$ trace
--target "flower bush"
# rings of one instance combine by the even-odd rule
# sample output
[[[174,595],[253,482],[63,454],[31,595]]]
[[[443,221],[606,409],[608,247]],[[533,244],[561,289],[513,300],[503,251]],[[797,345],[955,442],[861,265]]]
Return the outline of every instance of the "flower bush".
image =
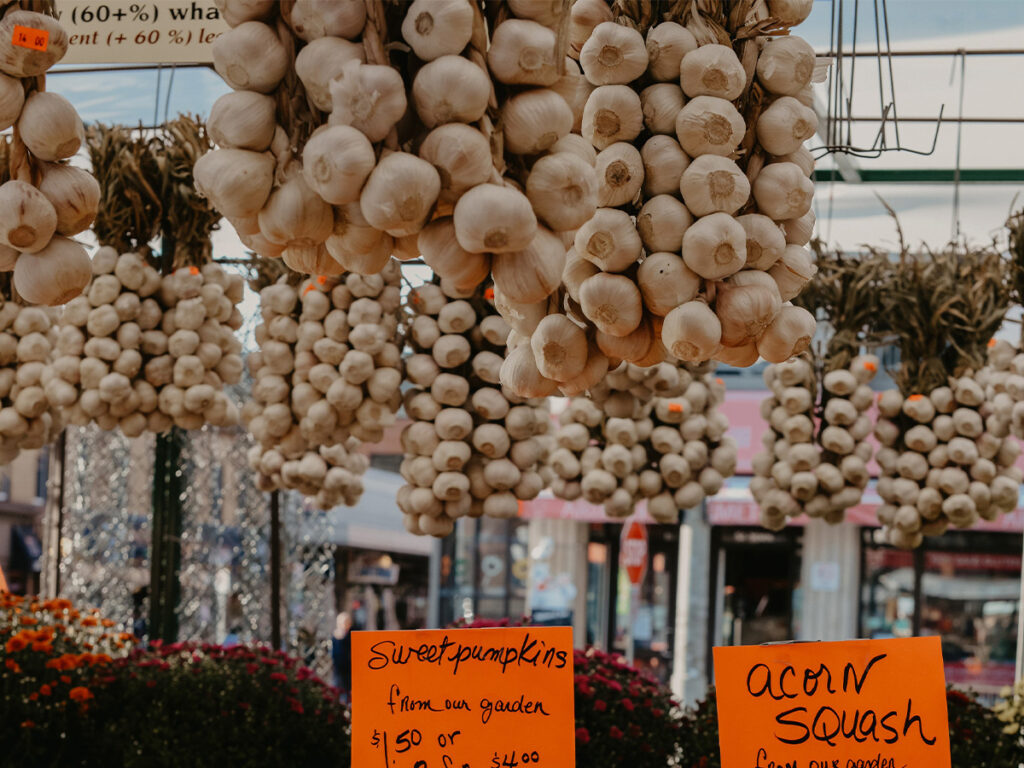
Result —
[[[1024,762],[1024,744],[1020,737],[1024,723],[1024,705],[1014,705],[1011,691],[1004,692],[1006,700],[991,710],[963,692],[950,688],[946,690],[952,763],[953,768],[1015,768]],[[712,688],[703,702],[686,712],[682,724],[680,743],[682,768],[721,768],[718,739],[717,706]],[[1021,683],[1019,692],[1024,693],[1024,683]],[[1017,711],[1016,717],[1007,713]]]
[[[624,663],[621,658],[592,648],[574,651],[574,673],[576,736],[576,765],[581,766],[628,766],[632,768],[665,768],[678,758],[682,711],[668,689],[644,673]],[[477,628],[529,626],[529,617],[517,619],[458,621],[451,626],[455,628]]]
[[[135,641],[132,635],[116,631],[115,622],[100,617],[94,612],[82,613],[65,599],[41,600],[0,592],[0,743],[10,750],[4,753],[19,758],[31,758],[43,764],[74,759],[84,726],[95,699],[95,678],[111,666],[116,656],[126,654]]]
[[[220,646],[179,643],[166,645],[158,644],[113,663],[90,713],[97,729],[91,749],[96,765],[136,768],[281,765],[349,765],[349,712],[339,701],[338,692],[293,658],[262,646]]]
[[[134,636],[117,631],[114,622],[76,610],[68,600],[41,601],[0,592],[0,764],[100,768],[144,768],[298,765],[349,765],[349,717],[336,692],[295,659],[263,647],[155,643],[148,649],[134,649]]]

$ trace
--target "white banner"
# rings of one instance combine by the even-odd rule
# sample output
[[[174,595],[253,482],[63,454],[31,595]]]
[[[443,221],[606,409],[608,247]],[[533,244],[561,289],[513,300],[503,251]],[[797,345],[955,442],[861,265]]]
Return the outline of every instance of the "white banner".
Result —
[[[108,0],[104,2],[83,2],[76,0],[55,0],[57,16],[69,36],[69,49],[60,64],[146,63],[150,64],[207,63],[212,61],[211,43],[220,34],[228,29],[212,0],[161,0],[157,2],[138,0]]]

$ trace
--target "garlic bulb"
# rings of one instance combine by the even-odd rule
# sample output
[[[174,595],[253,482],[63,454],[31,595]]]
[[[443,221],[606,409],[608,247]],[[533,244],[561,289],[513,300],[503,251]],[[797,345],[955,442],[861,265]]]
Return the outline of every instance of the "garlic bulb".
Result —
[[[43,249],[33,253],[21,253],[14,270],[14,285],[20,295],[26,300],[34,304],[54,306],[66,303],[82,293],[92,277],[92,270],[88,254],[82,246],[75,241],[56,234]]]
[[[675,81],[679,80],[681,63],[683,56],[699,47],[692,33],[683,26],[674,22],[663,22],[653,26],[648,30],[646,42],[649,57],[648,72],[654,80],[662,82]]]
[[[813,254],[809,249],[799,246],[787,245],[780,259],[769,270],[769,274],[777,282],[783,301],[788,301],[796,296],[817,272],[817,268],[813,261]]]
[[[39,159],[53,162],[69,158],[76,154],[84,141],[84,127],[80,118],[73,106],[67,99],[55,93],[37,91],[27,98],[17,123],[18,133],[30,152]]]
[[[408,7],[401,26],[402,37],[412,48],[417,57],[424,61],[431,61],[441,56],[459,54],[466,46],[472,37],[474,17],[472,7],[467,0],[415,0]]]
[[[221,147],[245,149],[261,152],[268,149],[273,139],[276,126],[275,117],[275,104],[271,97],[251,91],[244,90],[227,93],[217,99],[212,106],[207,123],[207,129],[213,142]]]
[[[332,100],[332,109],[329,120],[331,125],[349,125],[363,132],[371,142],[378,142],[384,139],[405,112],[407,105],[405,90],[400,73],[389,66],[363,64],[356,60],[345,63],[341,72],[332,79],[329,86]]]
[[[807,245],[811,239],[816,221],[816,217],[812,208],[801,217],[781,222],[781,228],[784,234],[787,243],[797,245]]]
[[[579,58],[583,45],[587,42],[596,26],[602,23],[612,21],[613,17],[611,9],[605,0],[581,0],[573,3],[570,9],[570,17],[568,34],[569,40],[569,54],[575,58]]]
[[[328,36],[353,39],[357,37],[362,30],[366,19],[366,6],[361,0],[294,0],[289,20],[292,28],[301,39],[309,41]]]
[[[24,252],[37,252],[47,245],[56,230],[57,222],[57,214],[54,207],[43,193],[27,182],[11,180],[0,186],[0,243]]]
[[[682,60],[680,70],[680,82],[682,89],[688,97],[693,98],[704,95],[717,97],[730,101],[737,99],[746,88],[746,72],[732,48],[724,45],[711,44],[701,46],[685,55]]]
[[[557,382],[545,377],[540,372],[530,344],[523,344],[515,349],[511,350],[502,362],[500,372],[500,383],[511,391],[526,397],[546,397],[557,390]],[[586,343],[584,338],[584,347]]]
[[[530,346],[539,373],[546,378],[556,381],[568,381],[581,374],[587,362],[588,347],[584,331],[563,314],[552,314],[546,316],[538,325],[531,337]]]
[[[574,115],[573,131],[580,132],[586,103],[595,88],[581,73],[578,63],[570,57],[565,57],[565,73],[549,87],[566,101]]]
[[[663,343],[670,353],[680,360],[691,362],[702,362],[711,358],[720,345],[721,339],[721,323],[712,309],[703,300],[694,300],[683,304],[670,311],[665,317],[661,335]]]
[[[649,253],[658,251],[677,252],[681,251],[683,234],[694,220],[687,208],[677,199],[669,195],[658,195],[648,199],[641,209],[637,216],[636,226],[645,248]]]
[[[417,245],[425,263],[437,274],[445,279],[451,280],[457,288],[467,290],[474,289],[484,281],[490,273],[491,259],[490,255],[470,253],[461,248],[456,238],[453,219],[449,217],[434,220],[424,227],[418,235]]]
[[[606,272],[624,272],[638,260],[642,252],[642,240],[628,213],[614,208],[598,208],[593,217],[577,230],[574,240],[574,247],[579,256],[593,263]]]
[[[813,0],[768,0],[768,9],[771,16],[787,26],[795,26],[806,20],[813,8]]]
[[[722,326],[721,344],[731,347],[747,345],[756,341],[773,322],[781,309],[782,301],[776,282],[767,274],[759,270],[744,270],[719,283],[717,287],[715,309]]]
[[[502,108],[505,148],[514,154],[535,155],[548,150],[556,141],[571,132],[574,121],[572,110],[561,96],[549,89],[539,88],[518,93],[507,100]]]
[[[697,297],[702,285],[701,278],[687,266],[677,253],[659,252],[648,255],[640,265],[637,272],[637,281],[642,294],[645,308],[656,315],[663,317],[676,307],[691,301]]]
[[[12,6],[0,22],[0,71],[9,76],[16,78],[36,77],[42,75],[64,57],[69,44],[68,35],[58,20],[47,14],[21,10]],[[46,43],[42,50],[15,44],[15,30],[18,26],[47,32]]]
[[[603,149],[619,141],[631,141],[637,137],[643,128],[644,118],[640,98],[632,88],[624,85],[606,85],[595,88],[588,97],[583,113],[581,128],[582,135],[597,149]]]
[[[766,90],[773,94],[785,96],[795,96],[810,84],[815,65],[815,56],[813,48],[802,38],[792,35],[770,38],[760,53],[756,67],[757,77]]]
[[[746,203],[750,195],[750,185],[746,176],[733,161],[721,156],[704,154],[693,160],[684,172],[680,182],[680,190],[687,208],[696,216],[704,216],[717,212],[734,213]]]
[[[802,352],[809,346],[816,329],[815,317],[805,309],[786,304],[781,309],[773,322],[757,341],[757,350],[761,357],[770,362],[781,363]]]
[[[349,126],[323,126],[310,137],[303,150],[302,162],[303,176],[310,189],[331,205],[340,205],[358,200],[363,186],[376,164],[376,157],[371,143],[360,131]]]
[[[519,18],[531,19],[546,26],[553,26],[561,21],[563,12],[563,5],[561,0],[510,0],[509,7],[514,15]]]
[[[227,24],[232,28],[246,21],[261,20],[270,15],[276,4],[273,0],[214,0],[214,4]]]
[[[259,226],[262,234],[273,242],[284,244],[288,247],[308,247],[320,245],[330,236],[334,223],[333,210],[306,183],[301,169],[271,193],[265,205],[258,215]]]
[[[197,191],[210,200],[213,207],[226,216],[233,218],[245,218],[256,216],[270,195],[274,171],[274,158],[271,154],[232,149],[222,149],[205,153],[194,164],[193,175]]]
[[[284,47],[271,27],[259,21],[246,21],[218,36],[212,44],[212,55],[215,69],[228,85],[236,90],[248,90],[266,93],[273,91],[285,76],[289,66],[288,56]]]
[[[753,195],[760,212],[778,221],[799,218],[810,210],[814,189],[813,182],[805,176],[796,164],[783,162],[770,164],[764,167],[753,182]]]
[[[598,183],[597,188],[597,204],[604,207],[610,207],[626,205],[639,197],[644,177],[643,164],[639,152],[631,143],[617,142],[599,152],[595,169]]]
[[[641,34],[635,29],[608,21],[597,24],[580,51],[579,59],[581,67],[588,80],[595,85],[626,84],[638,79],[646,71],[649,59],[646,45]]]
[[[783,229],[768,217],[760,214],[747,214],[736,218],[746,233],[746,268],[766,270],[771,268],[782,256],[787,244],[786,238],[783,234]]]
[[[493,170],[490,144],[482,133],[474,128],[460,123],[451,123],[434,128],[420,144],[419,156],[435,167],[441,177],[441,189],[438,202],[444,205],[453,205],[465,191],[490,180]]]
[[[359,202],[355,202],[334,208],[334,228],[324,244],[331,257],[341,265],[371,262],[378,264],[386,264],[394,248],[393,238],[388,234],[370,225],[363,214]]]
[[[648,139],[641,149],[641,157],[644,168],[644,193],[649,196],[661,194],[678,194],[680,181],[683,173],[690,163],[690,159],[673,137],[662,135],[655,135]]]
[[[735,218],[725,213],[714,213],[699,219],[690,226],[683,235],[682,255],[687,267],[703,278],[709,280],[719,280],[739,271],[746,264],[746,234],[744,228]]]
[[[468,191],[459,200],[454,209],[454,224],[459,244],[470,253],[505,253],[522,250],[529,246],[537,230],[537,220],[528,198],[522,193],[511,187],[492,184],[481,184]]]
[[[0,73],[0,130],[5,130],[15,125],[23,107],[25,98],[24,87],[20,80]]]
[[[42,164],[38,190],[50,201],[57,215],[56,232],[66,236],[71,236],[82,232],[90,227],[98,211],[101,192],[99,184],[93,175],[83,170],[67,164]]]
[[[643,306],[641,294],[634,281],[626,276],[600,272],[583,281],[579,290],[580,304],[584,313],[602,333],[618,337],[624,337],[636,330],[643,318]]]
[[[367,221],[374,227],[396,237],[418,233],[428,218],[437,200],[440,190],[440,178],[434,167],[413,154],[396,152],[382,158],[370,175],[360,197],[360,208]]]
[[[640,96],[641,106],[644,118],[644,123],[650,132],[654,134],[673,134],[675,130],[677,115],[683,107],[685,100],[681,88],[673,83],[655,83],[641,91]]]
[[[526,195],[538,217],[548,226],[555,231],[575,230],[591,218],[597,209],[598,187],[597,176],[593,165],[573,153],[559,152],[538,159],[531,169],[526,181]]]
[[[441,124],[452,122],[472,123],[480,119],[486,111],[491,93],[491,84],[486,72],[468,59],[459,56],[448,55],[437,58],[423,66],[416,75],[412,88],[413,100],[418,114],[426,127],[431,128]]]
[[[495,254],[492,258],[492,273],[496,288],[509,300],[522,303],[534,303],[545,299],[558,288],[565,263],[565,249],[558,237],[545,228],[539,227],[527,247],[519,251]]]
[[[817,117],[813,110],[806,107],[792,97],[784,96],[775,100],[761,114],[757,121],[756,130],[758,140],[765,150],[774,155],[787,155],[799,149],[802,144],[813,136],[817,130],[818,124]]]
[[[336,77],[341,75],[346,64],[351,61],[365,62],[365,51],[363,45],[334,37],[322,37],[303,46],[296,57],[294,65],[296,74],[304,86],[307,95],[316,108],[324,112],[330,112],[333,107],[329,83]]]
[[[551,29],[535,21],[519,19],[507,19],[496,26],[493,33],[487,59],[488,67],[496,80],[504,84],[550,86],[559,78],[556,49],[556,33]]]
[[[725,156],[731,155],[739,145],[746,131],[744,120],[732,103],[724,99],[711,96],[698,96],[687,103],[676,115],[675,132],[681,147],[692,157],[710,153]]]
[[[806,176],[811,177],[813,174],[815,166],[815,161],[813,156],[806,146],[801,145],[795,152],[773,159],[773,164],[779,162],[787,162],[796,164]]]

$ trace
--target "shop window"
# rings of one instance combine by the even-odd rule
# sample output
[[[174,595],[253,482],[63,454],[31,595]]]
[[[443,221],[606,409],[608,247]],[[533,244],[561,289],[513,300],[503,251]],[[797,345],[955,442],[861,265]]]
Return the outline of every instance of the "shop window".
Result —
[[[47,495],[47,487],[49,472],[50,455],[49,454],[49,447],[45,447],[40,450],[38,457],[36,477],[35,504],[40,505],[44,503]]]
[[[947,683],[974,690],[985,697],[994,697],[1001,688],[1014,682],[1019,603],[1022,541],[1021,535],[956,532],[929,541],[915,552],[901,552],[875,542],[872,531],[864,531],[860,621],[862,637],[903,637],[915,635],[940,635]]]
[[[403,457],[401,454],[379,454],[375,453],[370,455],[370,466],[381,470],[395,473],[399,473]]]

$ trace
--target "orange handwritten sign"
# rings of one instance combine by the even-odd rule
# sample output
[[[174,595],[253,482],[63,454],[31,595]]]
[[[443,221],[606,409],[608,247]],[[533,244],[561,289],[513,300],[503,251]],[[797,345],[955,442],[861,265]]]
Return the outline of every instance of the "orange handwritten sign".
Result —
[[[510,628],[352,633],[352,765],[364,768],[575,768],[575,743],[572,628],[565,627]]]
[[[12,39],[12,43],[16,46],[42,51],[46,51],[48,46],[49,31],[17,25],[13,28]]]
[[[0,592],[4,592],[8,591],[8,587],[3,571],[2,567],[0,567]]]
[[[714,653],[722,768],[951,768],[945,684],[939,637],[920,638],[819,643],[797,643],[771,646],[715,648]]]

